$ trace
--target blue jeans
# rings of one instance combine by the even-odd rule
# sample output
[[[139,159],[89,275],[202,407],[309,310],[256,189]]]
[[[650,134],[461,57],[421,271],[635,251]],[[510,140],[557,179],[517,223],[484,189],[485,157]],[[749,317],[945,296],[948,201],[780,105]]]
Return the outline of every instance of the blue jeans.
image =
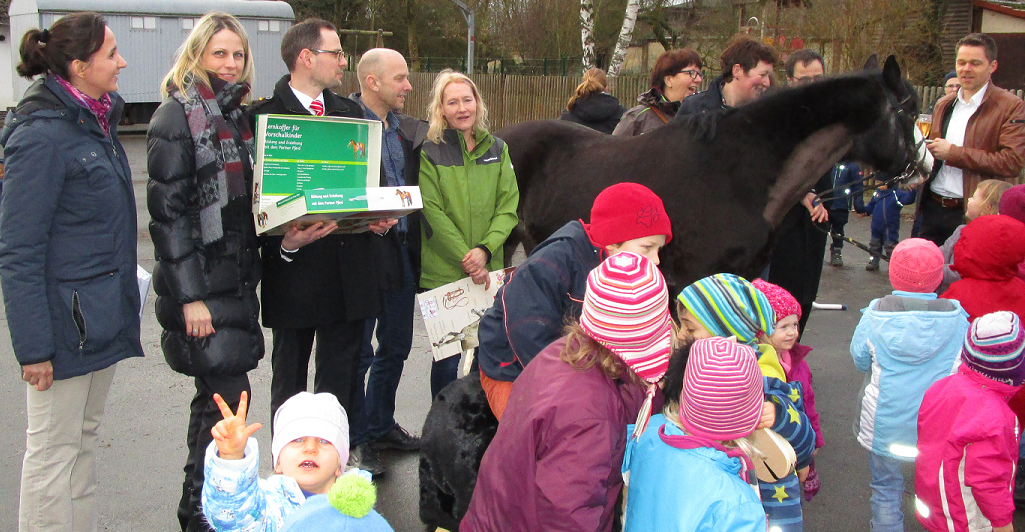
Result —
[[[893,458],[870,452],[869,459],[869,465],[872,478],[870,485],[872,491],[870,499],[872,511],[871,530],[875,532],[904,532],[904,515],[901,509],[904,489],[903,462]]]
[[[461,360],[461,356],[455,355],[439,361],[434,361],[432,364],[430,382],[431,386],[432,400],[437,397],[441,390],[446,386],[457,379],[459,364]]]
[[[350,419],[352,434],[349,445],[354,446],[381,437],[397,426],[394,418],[396,394],[403,368],[412,346],[415,289],[408,244],[402,243],[400,253],[405,273],[402,289],[396,292],[391,292],[383,294],[382,311],[378,318],[366,320],[363,348],[359,366],[359,383],[367,382],[364,395],[362,385],[358,387]],[[376,354],[371,343],[376,324],[378,344]],[[370,375],[366,381],[368,371]]]

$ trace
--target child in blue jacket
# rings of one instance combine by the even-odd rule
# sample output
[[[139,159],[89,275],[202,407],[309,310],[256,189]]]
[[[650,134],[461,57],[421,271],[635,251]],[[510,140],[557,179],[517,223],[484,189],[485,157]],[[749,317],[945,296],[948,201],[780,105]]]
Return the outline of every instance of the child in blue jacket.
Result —
[[[695,532],[699,530],[720,530],[734,532],[765,532],[767,520],[757,493],[752,448],[748,437],[762,425],[763,381],[753,349],[729,339],[719,337],[698,340],[689,347],[685,372],[676,371],[680,364],[666,374],[667,401],[664,414],[653,416],[642,434],[628,442],[622,470],[630,479],[624,515],[624,531]],[[673,471],[673,481],[666,482],[666,471]]]
[[[202,505],[204,516],[216,532],[271,532],[308,530],[304,523],[286,527],[287,520],[301,509],[311,505],[303,515],[314,514],[310,523],[329,522],[354,532],[393,532],[391,527],[372,507],[376,499],[376,492],[368,471],[354,470],[343,473],[349,452],[348,421],[344,410],[333,394],[301,392],[285,401],[275,413],[272,458],[275,474],[266,479],[258,478],[259,454],[256,439],[251,436],[262,424],[246,425],[247,393],[243,391],[237,413],[233,413],[218,394],[213,396],[224,417],[211,431],[214,438],[206,452]],[[327,505],[329,512],[313,511]]]
[[[934,291],[942,279],[943,255],[933,242],[919,238],[910,238],[894,247],[889,269],[889,276],[894,290],[892,294],[872,301],[866,308],[851,340],[850,351],[858,371],[867,373],[856,428],[858,442],[869,451],[872,518],[871,529],[878,532],[904,532],[904,518],[901,508],[904,489],[903,465],[913,463],[917,454],[917,421],[919,406],[930,384],[953,373],[969,325],[967,314],[956,300],[938,299]]]
[[[769,340],[777,321],[771,305],[766,296],[748,281],[736,275],[724,273],[706,277],[685,288],[678,297],[678,313],[681,323],[681,332],[690,338],[699,339],[715,336],[736,337],[737,341],[754,349],[764,378],[764,399],[774,407],[775,418],[770,428],[789,442],[796,453],[798,472],[790,474],[776,482],[759,484],[762,502],[771,528],[784,532],[800,532],[803,528],[800,485],[808,473],[816,440],[814,429],[804,409],[804,391],[800,382],[789,380],[775,350]]]
[[[875,191],[871,200],[861,213],[867,213],[872,216],[870,249],[873,253],[866,268],[867,271],[879,271],[880,256],[889,257],[899,240],[900,213],[903,207],[913,203],[918,195],[915,189],[905,190],[898,188],[893,188],[883,185]]]

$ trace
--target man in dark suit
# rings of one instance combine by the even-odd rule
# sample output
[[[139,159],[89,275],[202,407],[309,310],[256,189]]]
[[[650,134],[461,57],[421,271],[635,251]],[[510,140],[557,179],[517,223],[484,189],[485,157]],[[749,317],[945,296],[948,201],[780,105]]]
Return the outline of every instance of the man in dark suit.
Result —
[[[317,344],[314,391],[333,393],[347,412],[351,412],[358,384],[358,370],[365,320],[381,312],[379,282],[372,245],[377,233],[386,233],[396,220],[377,220],[366,233],[346,235],[332,234],[338,226],[333,222],[314,224],[302,230],[292,224],[283,236],[263,238],[261,249],[263,272],[261,294],[264,326],[273,330],[271,399],[272,415],[286,399],[307,388],[308,366],[314,340]],[[346,62],[336,29],[331,23],[318,19],[310,19],[290,27],[281,41],[282,57],[291,73],[278,80],[272,97],[255,102],[248,111],[252,119],[261,114],[289,114],[364,118],[362,108],[356,103],[331,92],[339,86]]]

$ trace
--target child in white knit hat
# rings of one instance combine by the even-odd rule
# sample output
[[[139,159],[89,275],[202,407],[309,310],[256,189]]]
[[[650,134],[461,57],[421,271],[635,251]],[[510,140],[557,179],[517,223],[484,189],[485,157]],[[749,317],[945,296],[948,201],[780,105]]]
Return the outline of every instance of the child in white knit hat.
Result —
[[[275,413],[272,452],[275,475],[265,479],[258,479],[259,455],[257,440],[251,437],[262,425],[258,423],[246,426],[248,396],[243,391],[238,412],[234,414],[218,394],[213,396],[224,418],[211,429],[214,440],[207,449],[202,503],[204,514],[213,528],[219,532],[238,530],[272,532],[280,531],[287,517],[316,495],[332,493],[335,498],[359,499],[340,506],[357,510],[346,516],[351,530],[381,532],[392,530],[372,506],[376,495],[368,472],[356,470],[343,474],[349,450],[348,424],[346,413],[333,394],[302,392],[285,401]]]

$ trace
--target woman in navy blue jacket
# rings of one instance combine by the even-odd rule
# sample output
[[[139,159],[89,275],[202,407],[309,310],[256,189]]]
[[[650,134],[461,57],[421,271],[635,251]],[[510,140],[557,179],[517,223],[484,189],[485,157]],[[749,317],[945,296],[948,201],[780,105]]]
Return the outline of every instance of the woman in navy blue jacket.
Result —
[[[136,271],[136,210],[129,165],[116,131],[124,103],[117,94],[117,75],[127,65],[118,53],[114,34],[96,13],[75,13],[59,19],[49,30],[30,29],[21,40],[18,74],[29,79],[44,74],[31,85],[0,133],[6,156],[6,174],[0,206],[0,277],[12,343],[27,386],[27,441],[21,483],[20,530],[65,530],[74,519],[77,529],[96,528],[94,456],[106,397],[113,378],[115,363],[127,357],[142,356],[139,315],[140,300]]]

